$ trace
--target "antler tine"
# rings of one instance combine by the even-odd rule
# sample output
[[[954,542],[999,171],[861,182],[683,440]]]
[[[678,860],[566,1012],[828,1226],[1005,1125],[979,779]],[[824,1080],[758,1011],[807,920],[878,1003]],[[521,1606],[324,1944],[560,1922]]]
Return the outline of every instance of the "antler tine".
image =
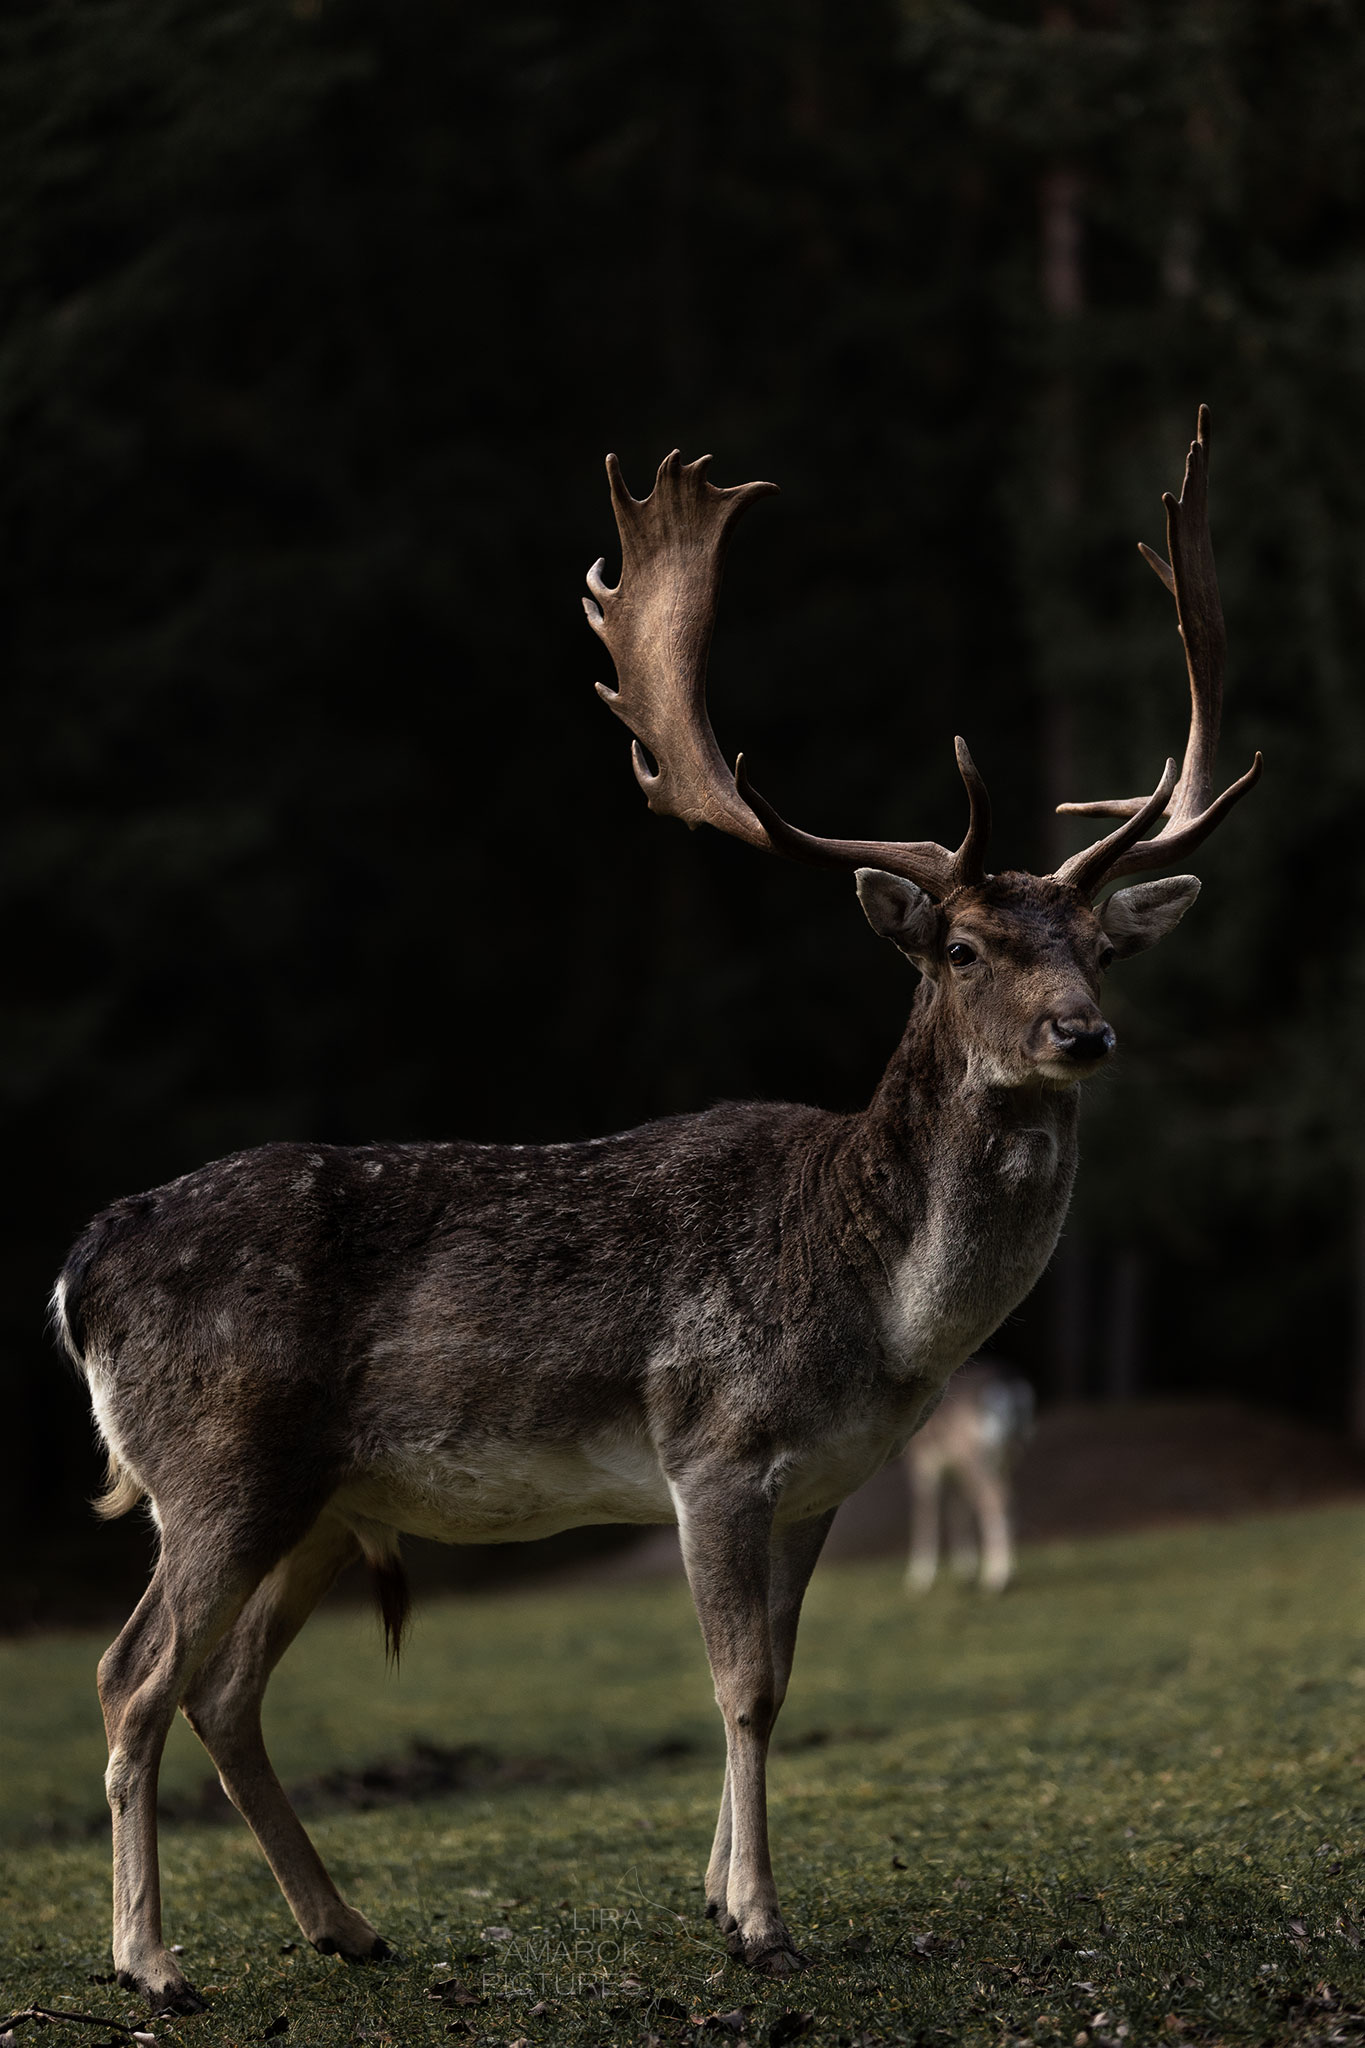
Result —
[[[650,497],[638,501],[626,490],[615,455],[607,457],[607,470],[622,549],[622,575],[617,587],[606,584],[600,559],[587,574],[592,598],[583,600],[588,622],[612,654],[619,688],[597,684],[598,692],[635,735],[633,766],[652,809],[694,826],[704,822],[755,846],[810,863],[850,868],[873,866],[904,876],[940,900],[963,882],[982,880],[991,813],[985,787],[962,740],[956,742],[958,763],[971,803],[968,832],[956,854],[935,843],[826,840],[791,826],[751,787],[740,756],[732,776],[715,740],[705,702],[706,667],[730,528],[755,498],[775,492],[775,485],[758,482],[721,491],[705,480],[709,456],[684,466],[676,450],[661,464]]]
[[[1207,405],[1200,405],[1195,439],[1189,449],[1180,499],[1165,493],[1169,563],[1141,542],[1140,552],[1174,597],[1191,688],[1190,728],[1182,769],[1169,806],[1166,828],[1149,841],[1116,833],[1067,861],[1056,875],[1060,881],[1086,875],[1091,893],[1118,876],[1173,864],[1195,850],[1260,776],[1262,761],[1258,752],[1250,769],[1217,799],[1213,799],[1215,757],[1220,733],[1226,636],[1208,522],[1208,465],[1212,423]],[[1133,818],[1149,810],[1150,800],[1141,797],[1060,804],[1059,814]],[[1109,853],[1102,863],[1096,857],[1107,848]]]
[[[957,884],[980,884],[986,879],[985,858],[990,836],[992,819],[989,793],[963,737],[956,736],[954,742],[955,758],[969,799],[969,823],[963,841],[954,857],[955,877]]]
[[[1113,872],[1120,859],[1140,838],[1141,834],[1166,807],[1177,784],[1177,764],[1172,756],[1168,761],[1156,789],[1148,798],[1138,800],[1129,820],[1105,838],[1067,860],[1052,878],[1059,882],[1068,884],[1084,894],[1093,895],[1106,877]]]
[[[736,780],[742,796],[762,821],[775,850],[810,863],[844,868],[875,867],[912,880],[939,901],[961,885],[985,881],[984,859],[991,823],[989,795],[964,740],[955,738],[955,757],[969,797],[969,827],[961,845],[955,853],[935,842],[880,842],[834,839],[810,834],[786,823],[750,783],[741,756],[736,767]]]

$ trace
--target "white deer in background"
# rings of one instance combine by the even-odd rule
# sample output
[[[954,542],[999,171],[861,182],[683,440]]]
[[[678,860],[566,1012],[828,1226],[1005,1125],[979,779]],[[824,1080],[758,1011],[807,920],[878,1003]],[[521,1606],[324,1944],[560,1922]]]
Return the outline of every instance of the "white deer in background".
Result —
[[[983,1591],[1002,1592],[1010,1582],[1014,1568],[1010,1466],[1032,1429],[1035,1407],[1033,1388],[1025,1378],[992,1361],[970,1361],[953,1376],[937,1409],[906,1446],[904,1462],[911,1490],[911,1544],[904,1585],[910,1594],[929,1591],[937,1575],[941,1540],[947,1518],[951,1562],[962,1577],[976,1575]],[[962,1516],[969,1516],[975,1531],[963,1527]]]
[[[1194,701],[1183,772],[1170,760],[1152,796],[1076,806],[1123,822],[1049,876],[987,871],[987,794],[964,743],[956,744],[971,815],[962,846],[818,839],[788,826],[721,757],[705,713],[704,680],[724,552],[734,522],[770,485],[719,490],[671,455],[641,502],[607,463],[624,561],[615,589],[593,569],[588,617],[614,659],[620,690],[602,693],[636,734],[635,769],[653,808],[770,850],[855,871],[864,913],[916,970],[909,1023],[868,1108],[852,1114],[784,1104],[730,1104],[574,1145],[280,1143],[224,1160],[106,1210],[75,1245],[57,1286],[58,1328],[87,1382],[110,1463],[109,1512],[150,1499],[161,1544],[149,1590],[100,1664],[113,1834],[115,1967],[158,2010],[202,2006],[162,1936],[156,1822],[158,1766],[171,1717],[182,1708],[259,1842],[307,1939],[358,1960],[388,1952],[372,1924],[338,1894],[266,1758],[259,1709],[270,1672],[339,1568],[359,1553],[375,1566],[390,1634],[402,1627],[401,1534],[477,1543],[529,1539],[583,1523],[677,1523],[724,1725],[728,1763],[705,1891],[734,1956],[772,1977],[802,1965],[779,1908],[767,1841],[765,1774],[769,1738],[787,1688],[803,1592],[838,1504],[902,1449],[947,1379],[1028,1293],[1056,1245],[1075,1173],[1078,1090],[1115,1042],[1098,1003],[1104,970],[1170,932],[1199,891],[1189,875],[1147,882],[1094,902],[1107,882],[1186,859],[1256,779],[1260,762],[1217,799],[1212,778],[1221,696],[1222,626],[1205,517],[1207,422],[1203,414],[1179,504],[1167,499],[1171,567],[1152,558],[1175,595]]]

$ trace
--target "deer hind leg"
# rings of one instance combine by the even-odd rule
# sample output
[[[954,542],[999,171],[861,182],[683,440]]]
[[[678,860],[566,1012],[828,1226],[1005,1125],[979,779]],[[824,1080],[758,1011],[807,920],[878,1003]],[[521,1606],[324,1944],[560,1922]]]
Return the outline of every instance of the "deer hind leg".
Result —
[[[261,1703],[271,1672],[341,1568],[359,1553],[354,1536],[334,1517],[324,1514],[305,1538],[259,1584],[230,1631],[201,1666],[181,1703],[182,1711],[217,1767],[224,1791],[249,1825],[305,1937],[323,1953],[339,1953],[351,1960],[379,1960],[391,1951],[366,1918],[343,1902],[287,1797],[266,1754],[261,1725]]]
[[[222,1546],[180,1542],[181,1531],[165,1530],[161,1557],[148,1589],[127,1625],[101,1660],[97,1680],[110,1749],[106,1783],[113,1828],[113,1955],[119,1983],[142,1994],[155,2011],[199,2012],[205,2004],[184,1977],[162,1940],[156,1804],[160,1758],[179,1699],[195,1668],[235,1618],[253,1585],[251,1569]]]
[[[905,1463],[911,1483],[911,1545],[903,1587],[908,1594],[924,1593],[932,1589],[938,1570],[942,1503],[942,1474],[939,1468],[910,1456]]]
[[[1014,1562],[1007,1479],[1003,1468],[983,1466],[974,1471],[971,1484],[971,1495],[980,1530],[981,1542],[980,1586],[986,1591],[1001,1592],[1007,1587],[1013,1574]]]
[[[776,1675],[769,1607],[772,1509],[756,1485],[736,1487],[734,1472],[693,1475],[677,1494],[683,1553],[726,1731],[729,1838],[722,1921],[731,1953],[765,1975],[782,1977],[803,1964],[781,1919],[771,1865],[766,1820],[766,1755],[776,1702]]]
[[[769,1627],[773,1666],[773,1724],[781,1708],[788,1688],[802,1603],[808,1583],[834,1518],[834,1509],[819,1517],[786,1526],[774,1532],[769,1549]],[[731,1845],[731,1801],[728,1765],[706,1880],[707,1916],[718,1919],[724,1927],[728,1919],[726,1905]]]
[[[953,1577],[968,1585],[980,1578],[981,1546],[979,1523],[980,1499],[977,1473],[969,1463],[952,1471],[944,1491],[944,1531]]]

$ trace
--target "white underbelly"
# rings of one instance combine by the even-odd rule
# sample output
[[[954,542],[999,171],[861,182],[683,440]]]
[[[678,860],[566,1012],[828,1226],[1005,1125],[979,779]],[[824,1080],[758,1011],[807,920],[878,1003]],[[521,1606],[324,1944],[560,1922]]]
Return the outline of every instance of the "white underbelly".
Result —
[[[447,1543],[490,1543],[532,1540],[575,1527],[609,1523],[668,1524],[679,1519],[674,1497],[652,1446],[641,1436],[617,1432],[572,1444],[487,1443],[475,1446],[394,1446],[332,1499],[332,1510],[361,1530],[372,1525]],[[772,1473],[778,1525],[824,1513],[854,1492],[901,1450],[917,1424],[924,1401],[939,1390],[925,1386],[921,1395],[811,1444],[777,1455]],[[679,1498],[686,1499],[686,1476],[679,1483]]]
[[[617,1431],[570,1445],[488,1441],[478,1445],[394,1446],[362,1478],[344,1487],[332,1504],[338,1513],[443,1542],[474,1543],[532,1540],[573,1527],[609,1523],[669,1523],[675,1520],[673,1501],[653,1447],[642,1437]]]

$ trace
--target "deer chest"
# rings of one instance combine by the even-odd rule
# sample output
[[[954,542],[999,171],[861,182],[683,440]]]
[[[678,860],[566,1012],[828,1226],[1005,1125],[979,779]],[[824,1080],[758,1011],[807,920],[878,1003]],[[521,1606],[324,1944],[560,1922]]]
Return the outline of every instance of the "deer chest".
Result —
[[[934,1186],[922,1220],[889,1268],[880,1324],[892,1377],[940,1383],[982,1345],[1032,1288],[1048,1262],[1060,1234],[1075,1168],[1074,1147],[1045,1123],[1033,1129],[1012,1129],[986,1142],[970,1170],[943,1176]]]

